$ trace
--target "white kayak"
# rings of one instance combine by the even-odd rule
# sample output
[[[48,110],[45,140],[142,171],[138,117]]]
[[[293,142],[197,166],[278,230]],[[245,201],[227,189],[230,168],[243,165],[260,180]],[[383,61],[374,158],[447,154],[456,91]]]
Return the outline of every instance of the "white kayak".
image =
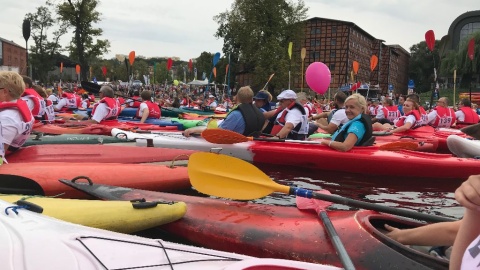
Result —
[[[480,157],[480,140],[474,140],[462,137],[455,135],[450,135],[447,139],[447,144],[450,151],[455,155],[459,157],[468,158],[473,158]]]
[[[120,139],[124,139],[130,141],[136,140],[139,139],[150,139],[158,137],[186,138],[182,135],[182,132],[170,132],[154,131],[150,131],[134,132],[123,130],[117,128],[113,128],[111,131],[112,136]]]
[[[96,269],[228,269],[269,269],[276,266],[282,269],[340,269],[335,267],[295,261],[271,259],[262,259],[236,254],[172,243],[156,239],[150,239],[92,228],[65,222],[23,209],[4,201],[0,200],[0,253],[1,270],[8,270],[79,269],[85,270]]]

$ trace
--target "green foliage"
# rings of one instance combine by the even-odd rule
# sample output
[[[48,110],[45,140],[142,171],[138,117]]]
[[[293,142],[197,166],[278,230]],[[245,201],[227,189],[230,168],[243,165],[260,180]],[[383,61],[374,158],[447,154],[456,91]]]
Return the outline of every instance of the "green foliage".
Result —
[[[283,0],[260,1],[254,0],[235,0],[230,10],[219,14],[213,18],[219,25],[215,36],[224,40],[223,50],[224,54],[230,54],[231,59],[232,71],[250,73],[254,75],[253,88],[261,88],[272,73],[277,74],[270,83],[270,88],[288,88],[288,72],[291,63],[287,51],[289,42],[295,42],[301,39],[304,25],[300,23],[306,19],[308,9],[301,0],[296,3]]]
[[[438,42],[436,42],[433,52],[430,52],[424,40],[419,43],[414,45],[410,48],[411,56],[409,64],[409,78],[414,80],[416,85],[415,91],[420,93],[425,92],[431,90],[431,86],[434,82],[434,60],[435,62],[435,67],[438,68],[439,59],[438,50]]]
[[[100,22],[100,14],[97,9],[99,1],[97,0],[68,0],[57,5],[57,12],[63,22],[65,22],[74,29],[74,35],[68,48],[70,52],[70,57],[74,60],[78,61],[81,67],[81,79],[86,81],[89,68],[89,64],[103,54],[108,52],[110,45],[109,41],[97,39],[96,38],[102,35],[102,29],[93,27],[93,24]]]
[[[47,82],[47,73],[52,70],[53,70],[56,64],[54,56],[60,53],[62,49],[59,43],[59,39],[67,32],[67,24],[59,24],[57,28],[52,32],[52,28],[55,28],[57,19],[52,16],[52,12],[50,9],[51,5],[47,4],[48,5],[38,7],[35,13],[27,13],[24,18],[30,20],[31,24],[31,36],[34,43],[30,48],[31,52],[29,56],[33,70],[33,77],[43,82]]]

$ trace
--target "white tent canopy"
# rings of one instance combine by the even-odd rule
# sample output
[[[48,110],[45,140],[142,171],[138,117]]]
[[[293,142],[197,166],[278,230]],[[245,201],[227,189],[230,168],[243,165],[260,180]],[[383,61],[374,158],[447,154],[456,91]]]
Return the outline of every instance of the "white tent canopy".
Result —
[[[194,80],[188,83],[188,85],[201,85],[199,86],[207,85],[208,83],[208,79],[204,79],[206,80],[201,81],[203,80]],[[210,85],[214,85],[214,83],[210,83]]]

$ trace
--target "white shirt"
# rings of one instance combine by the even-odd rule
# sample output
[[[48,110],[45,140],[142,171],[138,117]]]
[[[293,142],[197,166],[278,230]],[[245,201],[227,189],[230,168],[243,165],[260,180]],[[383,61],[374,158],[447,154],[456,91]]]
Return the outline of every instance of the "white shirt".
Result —
[[[302,115],[301,111],[297,108],[292,108],[286,115],[285,119],[285,123],[292,123],[295,128],[301,121],[302,123]],[[277,115],[277,119],[279,119],[283,113],[283,111]]]
[[[429,114],[428,112],[427,119],[428,117],[427,124],[430,124],[434,122],[437,116],[438,115],[436,110],[432,110]]]
[[[99,123],[109,114],[109,110],[107,105],[104,103],[99,103],[95,110],[95,112],[91,119],[94,120]]]
[[[12,145],[14,147],[19,147],[24,144],[26,139],[27,139],[29,134],[23,135],[21,134],[25,132],[24,128],[23,119],[19,111],[15,109],[6,109],[0,111],[0,124],[2,127],[2,131],[3,143],[8,145]],[[33,120],[29,127],[30,132],[32,129]]]
[[[52,102],[54,103],[59,101],[59,98],[56,96],[52,94],[46,99],[53,101]]]
[[[409,115],[405,118],[404,125],[407,123],[411,123],[412,124],[412,128],[416,122],[416,118],[415,116],[411,114],[412,115]],[[395,119],[394,124],[396,124],[400,118],[396,120]]]
[[[34,108],[34,103],[32,99],[33,98],[27,97],[22,97],[22,99],[26,102],[29,109],[31,112]]]
[[[456,116],[456,120],[459,122],[463,122],[465,119],[465,114],[462,112],[464,111],[458,110],[455,113]]]
[[[480,236],[479,236],[474,240],[473,240],[471,244],[467,247],[464,253],[462,260],[461,269],[463,270],[478,269],[478,265],[480,264],[480,255],[476,252],[480,247]]]
[[[139,107],[139,112],[137,116],[137,117],[141,118],[143,116],[143,112],[146,108],[147,112],[149,110],[147,104],[144,102],[142,102]]]
[[[209,107],[213,110],[214,109],[217,107],[217,102],[216,101],[212,101],[214,102],[210,103]]]
[[[345,110],[346,109],[340,109],[336,111],[332,117],[332,118],[330,121],[330,123],[332,123],[338,126],[339,126],[348,122],[349,120],[346,115]]]
[[[62,100],[61,98],[55,106],[54,104],[54,109],[58,111],[58,110],[62,109],[62,108],[67,106],[67,100],[66,98],[62,98]]]

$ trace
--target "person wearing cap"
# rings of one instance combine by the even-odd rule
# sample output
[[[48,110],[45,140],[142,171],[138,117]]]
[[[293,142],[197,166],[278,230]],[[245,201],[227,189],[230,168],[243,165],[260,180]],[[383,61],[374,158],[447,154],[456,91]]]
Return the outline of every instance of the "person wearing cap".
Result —
[[[218,125],[219,128],[236,132],[248,136],[258,136],[262,130],[265,120],[264,116],[260,111],[253,103],[253,98],[254,94],[252,89],[248,86],[244,86],[239,89],[236,97],[239,105],[230,111],[226,118]],[[188,137],[194,133],[200,133],[207,127],[203,126],[204,127],[196,127],[190,128],[184,131],[184,136]]]
[[[272,98],[271,94],[267,91],[265,90],[260,90],[254,98],[254,103],[257,108],[263,113],[265,113],[271,111],[271,107],[270,102]]]
[[[334,103],[335,109],[329,112],[323,112],[319,114],[312,116],[310,119],[315,120],[319,119],[315,124],[326,132],[330,134],[335,133],[341,126],[349,121],[345,112],[345,101],[347,97],[344,92],[340,91],[335,94],[334,99]]]
[[[288,89],[281,92],[277,97],[280,105],[281,111],[275,114],[274,117],[275,120],[272,129],[270,133],[271,134],[280,139],[305,140],[307,136],[308,132],[308,121],[306,113],[304,108],[300,103],[296,102],[297,94],[292,90]]]
[[[218,105],[215,99],[215,96],[211,94],[209,94],[209,97],[207,101],[207,104],[206,104],[209,109],[213,111]]]

